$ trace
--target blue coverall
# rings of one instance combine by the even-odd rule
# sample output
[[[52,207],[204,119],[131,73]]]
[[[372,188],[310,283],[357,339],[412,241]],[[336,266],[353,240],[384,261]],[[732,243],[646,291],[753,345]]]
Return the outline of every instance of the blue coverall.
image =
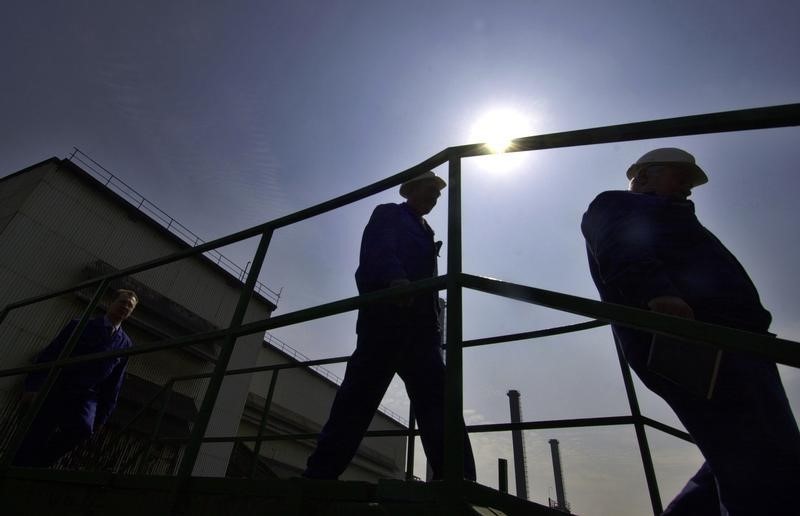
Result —
[[[335,479],[343,472],[353,457],[395,372],[403,379],[419,425],[423,447],[436,478],[443,477],[444,417],[444,387],[445,369],[440,352],[440,340],[438,294],[434,291],[415,295],[408,306],[401,306],[396,302],[377,303],[359,310],[357,326],[357,347],[348,362],[344,379],[336,395],[329,418],[320,435],[316,450],[309,458],[304,476],[311,478]],[[359,265],[355,276],[359,293],[365,293],[387,288],[392,280],[407,279],[411,282],[437,276],[437,250],[432,229],[404,203],[378,205],[374,211],[363,233]],[[469,439],[464,432],[465,477],[475,480],[475,466]]]
[[[663,513],[671,515],[798,515],[797,497],[800,492],[800,435],[775,364],[753,355],[727,351],[723,353],[715,391],[711,400],[695,395],[649,370],[647,364],[651,334],[615,325],[612,330],[628,362],[645,384],[669,404],[696,442],[706,462]],[[660,296],[681,297],[692,309],[697,320],[766,334],[772,317],[761,305],[756,288],[741,265],[713,234],[701,225],[695,216],[693,202],[649,194],[610,190],[597,196],[583,217],[582,230],[586,240],[591,273],[602,300],[647,310],[647,301]]]
[[[15,466],[42,467],[50,466],[93,434],[94,430],[105,423],[115,408],[127,363],[127,357],[117,357],[79,364],[64,368],[31,426],[13,461]],[[116,332],[105,315],[88,321],[73,351],[71,356],[125,349],[133,346],[129,337],[120,327]],[[36,363],[42,363],[56,360],[73,330],[77,326],[78,320],[73,320],[65,326],[59,334],[37,357]],[[31,392],[40,390],[47,376],[48,370],[29,374],[25,381],[25,390]]]

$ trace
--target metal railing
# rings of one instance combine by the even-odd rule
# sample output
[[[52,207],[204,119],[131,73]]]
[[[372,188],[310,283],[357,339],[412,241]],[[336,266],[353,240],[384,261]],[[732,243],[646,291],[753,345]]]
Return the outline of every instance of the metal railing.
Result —
[[[161,442],[186,442],[173,490],[173,513],[181,513],[181,502],[202,442],[257,442],[315,438],[317,434],[262,435],[278,371],[289,368],[308,367],[347,361],[348,356],[231,370],[227,369],[235,341],[239,337],[346,312],[377,302],[423,291],[446,290],[448,306],[447,337],[445,483],[453,500],[472,490],[463,483],[463,439],[460,429],[463,409],[462,388],[462,353],[464,348],[578,331],[612,323],[696,342],[705,342],[726,350],[749,352],[793,367],[800,367],[800,343],[725,327],[694,321],[467,274],[462,271],[461,220],[461,159],[490,153],[482,143],[448,148],[417,165],[381,181],[320,204],[210,242],[45,295],[36,296],[7,305],[0,313],[0,324],[10,311],[87,287],[95,287],[95,294],[57,361],[1,370],[0,378],[47,370],[48,378],[12,440],[1,463],[3,468],[9,467],[13,454],[63,367],[94,360],[156,352],[216,340],[224,341],[213,372],[173,378],[165,388],[167,392],[176,381],[209,377],[209,383],[189,439],[162,439]],[[244,313],[260,273],[272,235],[277,230],[374,195],[447,162],[448,166],[448,271],[446,275],[287,313],[261,321],[243,323]],[[199,254],[258,235],[260,242],[228,328],[164,340],[151,346],[68,358],[82,329],[110,281]],[[642,122],[514,139],[512,152],[723,132],[795,126],[800,125],[800,104],[785,105]],[[469,341],[462,341],[462,292],[465,288],[592,318],[587,322],[568,326]],[[274,370],[258,436],[203,437],[224,376]],[[629,415],[507,424],[471,425],[468,432],[494,432],[521,429],[567,428],[615,425],[634,425],[654,514],[660,514],[662,506],[644,427],[648,426],[689,441],[688,434],[641,415],[629,368],[617,349],[631,411]],[[419,435],[413,426],[404,431],[369,431],[367,436]]]

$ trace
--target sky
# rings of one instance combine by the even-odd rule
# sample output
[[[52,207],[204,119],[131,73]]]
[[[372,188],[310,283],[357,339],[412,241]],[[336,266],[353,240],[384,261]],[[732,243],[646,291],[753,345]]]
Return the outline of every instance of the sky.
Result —
[[[0,22],[4,43],[0,48],[0,176],[53,156],[65,157],[77,146],[205,240],[212,239],[322,202],[406,169],[449,146],[478,142],[476,123],[489,113],[505,109],[526,121],[521,136],[720,111],[799,102],[800,3],[773,0],[575,1],[367,1],[107,2],[79,1],[4,2]],[[625,169],[643,153],[655,147],[678,146],[692,152],[711,179],[694,193],[698,216],[742,261],[774,318],[772,332],[800,341],[800,278],[794,269],[800,258],[795,209],[800,130],[792,128],[591,146],[466,160],[463,165],[463,271],[596,299],[578,224],[587,205],[600,191],[626,188]],[[603,328],[578,334],[471,349],[464,352],[464,406],[467,423],[508,422],[507,390],[520,390],[525,420],[621,415],[629,413],[609,329]],[[555,493],[547,439],[560,439],[568,500],[577,514],[647,515],[650,507],[633,429],[611,428],[525,432],[531,499],[543,503]],[[275,315],[357,294],[353,280],[361,232],[375,204],[400,201],[394,190],[275,233],[260,280],[283,293]],[[474,292],[464,292],[464,335],[467,339],[561,325],[583,319]],[[355,346],[353,313],[274,331],[277,336],[312,358],[349,354]],[[648,431],[665,505],[702,462],[695,447],[655,431]],[[480,483],[497,486],[496,458],[512,459],[510,434],[474,435]],[[670,424],[680,425],[665,404],[638,384],[644,414]],[[446,197],[427,218],[445,244],[439,270],[446,272]],[[409,408],[401,383],[395,379],[383,403],[403,415]],[[800,373],[781,369],[796,416],[800,411]],[[244,267],[255,245],[250,242],[222,251]]]

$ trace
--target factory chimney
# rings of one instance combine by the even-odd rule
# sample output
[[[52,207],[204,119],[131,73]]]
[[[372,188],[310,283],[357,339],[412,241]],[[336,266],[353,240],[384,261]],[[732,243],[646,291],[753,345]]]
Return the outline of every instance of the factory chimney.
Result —
[[[559,441],[556,439],[550,439],[549,442],[551,450],[557,498],[555,506],[551,502],[550,506],[563,512],[569,513],[570,509],[568,504],[566,501],[563,476],[559,448]]]
[[[528,488],[526,458],[525,449],[522,430],[516,429],[512,431],[512,443],[514,459],[514,465],[516,485],[516,496],[523,499],[528,499]],[[509,398],[511,423],[521,423],[520,393],[515,390],[510,390],[507,394]]]

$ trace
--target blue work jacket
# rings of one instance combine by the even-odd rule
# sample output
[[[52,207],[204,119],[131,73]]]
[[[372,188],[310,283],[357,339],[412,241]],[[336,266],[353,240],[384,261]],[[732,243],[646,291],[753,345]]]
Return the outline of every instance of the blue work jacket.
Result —
[[[413,213],[406,203],[400,204],[389,203],[376,206],[363,234],[360,251],[360,261],[354,277],[360,294],[388,288],[392,280],[407,279],[412,282],[438,276],[437,261],[438,247],[434,240],[434,232],[420,217]],[[413,326],[422,330],[438,331],[438,292],[434,291],[415,295],[410,306],[400,306],[395,302],[378,303],[360,310],[357,328],[359,332],[368,329],[377,330],[401,326],[406,327]]]
[[[127,364],[127,357],[117,357],[78,364],[64,368],[50,392],[73,399],[82,400],[91,405],[95,405],[93,427],[104,424],[114,409],[123,382],[125,369]],[[73,357],[87,354],[126,349],[132,347],[132,341],[121,327],[112,334],[113,327],[105,315],[88,321],[72,353]],[[50,362],[57,359],[73,330],[79,322],[76,318],[67,324],[58,335],[36,358],[36,363]],[[30,391],[38,391],[42,386],[49,371],[41,371],[29,374],[25,381],[25,390]]]
[[[756,288],[743,267],[715,236],[697,221],[692,201],[625,191],[608,191],[597,196],[584,215],[581,228],[586,240],[591,273],[602,300],[647,309],[648,300],[660,296],[676,296],[685,300],[694,311],[696,319],[758,332],[767,331],[772,316],[761,304]]]

